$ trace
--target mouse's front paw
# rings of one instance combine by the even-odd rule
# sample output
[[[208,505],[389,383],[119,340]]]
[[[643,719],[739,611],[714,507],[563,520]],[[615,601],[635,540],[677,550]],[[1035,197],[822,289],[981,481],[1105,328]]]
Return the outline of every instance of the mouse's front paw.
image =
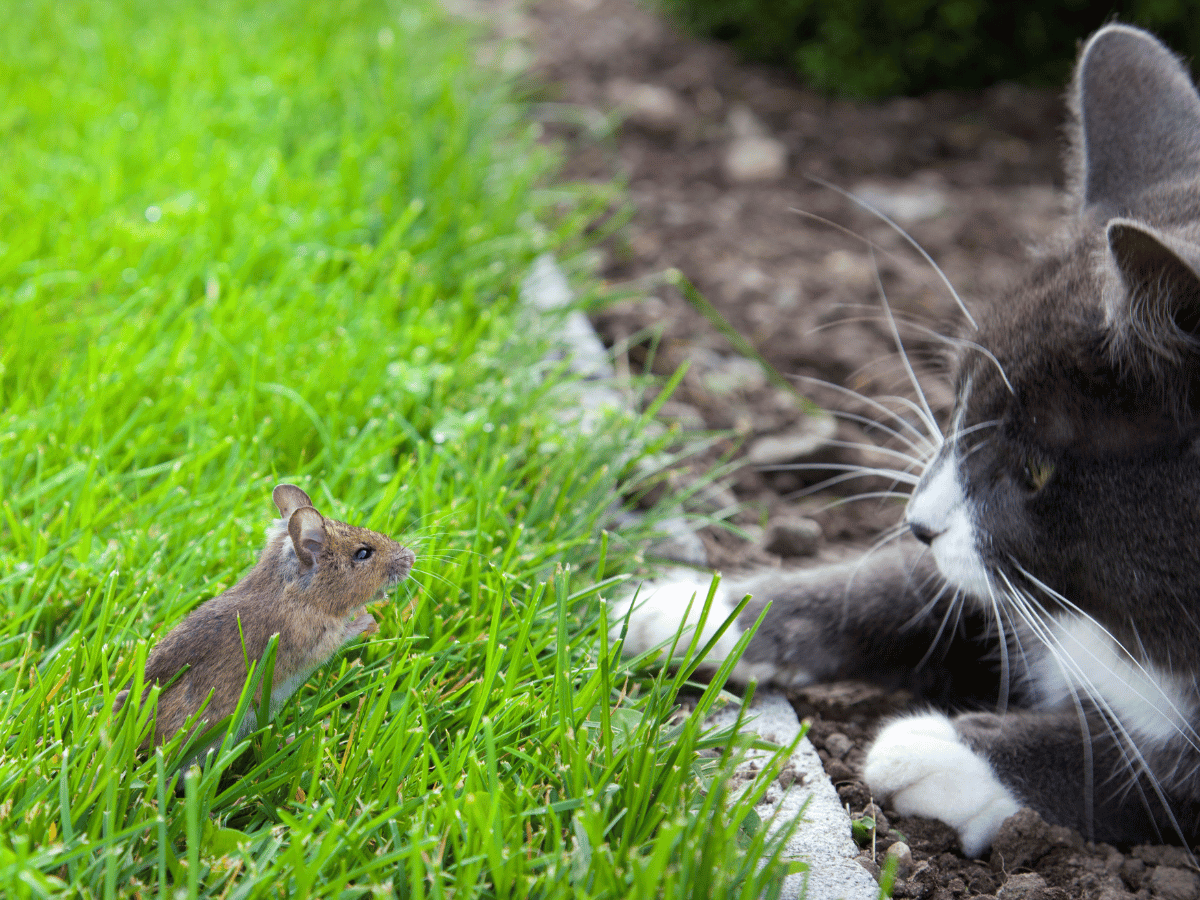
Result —
[[[344,627],[344,640],[349,641],[365,634],[373,634],[378,632],[379,628],[372,615],[364,611],[346,623]]]
[[[964,853],[976,857],[989,847],[1003,821],[1021,806],[1006,786],[998,780],[989,762],[964,743],[950,719],[943,714],[931,713],[896,720],[883,729],[868,752],[863,774],[872,791],[891,800],[891,804],[901,815],[915,815],[938,819],[950,825],[958,832]]]

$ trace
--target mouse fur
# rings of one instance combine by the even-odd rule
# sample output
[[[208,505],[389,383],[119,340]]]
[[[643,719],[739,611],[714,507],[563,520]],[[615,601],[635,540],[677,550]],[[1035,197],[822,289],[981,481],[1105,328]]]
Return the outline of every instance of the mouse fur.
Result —
[[[205,703],[203,721],[211,726],[234,712],[247,676],[246,662],[260,661],[272,636],[278,634],[270,702],[271,716],[314,671],[330,659],[342,645],[379,628],[364,606],[384,590],[408,577],[415,560],[415,552],[384,535],[320,515],[303,489],[283,483],[273,490],[273,498],[281,517],[270,525],[266,545],[253,569],[234,586],[195,609],[154,647],[147,659],[143,684],[161,686],[153,735],[145,743],[161,744],[171,739]],[[254,716],[247,714],[237,734],[239,739],[255,724]],[[128,697],[128,688],[118,694],[113,710],[120,710]],[[254,698],[261,700],[261,687]]]

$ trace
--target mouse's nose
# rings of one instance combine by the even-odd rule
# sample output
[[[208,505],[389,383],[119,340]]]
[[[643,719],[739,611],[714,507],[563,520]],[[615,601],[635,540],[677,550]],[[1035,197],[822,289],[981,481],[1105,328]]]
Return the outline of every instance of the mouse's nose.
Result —
[[[914,521],[910,521],[908,524],[910,530],[914,536],[924,544],[930,545],[935,538],[941,533],[926,525],[920,522]]]

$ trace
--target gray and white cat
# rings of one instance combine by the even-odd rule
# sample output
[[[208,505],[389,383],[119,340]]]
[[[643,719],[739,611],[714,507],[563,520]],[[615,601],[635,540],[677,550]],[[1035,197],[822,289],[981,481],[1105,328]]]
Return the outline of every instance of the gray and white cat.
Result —
[[[868,753],[863,776],[898,812],[939,818],[955,828],[968,855],[985,851],[1005,818],[1025,805],[1096,840],[1200,839],[1200,263],[1200,97],[1180,61],[1147,32],[1113,24],[1094,35],[1082,50],[1071,93],[1075,121],[1069,162],[1075,203],[1059,251],[1034,265],[1026,281],[993,305],[958,353],[956,405],[944,436],[898,427],[924,468],[920,477],[895,473],[915,484],[906,509],[907,536],[853,564],[723,583],[705,630],[711,632],[747,591],[755,598],[713,652],[719,659],[768,602],[772,605],[733,676],[790,686],[843,677],[866,677],[910,687],[945,709],[995,708],[998,696],[1012,698],[1004,711],[909,715],[885,725]],[[628,622],[625,652],[642,653],[672,638],[694,593],[703,601],[709,581],[695,574],[644,585]]]

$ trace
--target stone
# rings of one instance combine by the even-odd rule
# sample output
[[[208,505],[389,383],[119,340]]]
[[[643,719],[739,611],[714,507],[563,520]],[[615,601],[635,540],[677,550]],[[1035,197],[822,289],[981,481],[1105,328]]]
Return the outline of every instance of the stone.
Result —
[[[911,871],[913,866],[913,855],[910,847],[905,841],[895,841],[887,848],[886,855],[897,859],[897,877],[905,877],[907,873]]]
[[[1003,822],[993,842],[990,863],[992,869],[999,871],[1012,871],[1030,867],[1039,859],[1057,847],[1081,848],[1082,840],[1077,833],[1063,827],[1049,825],[1031,808],[1023,808]]]
[[[997,900],[1040,900],[1047,895],[1047,883],[1044,877],[1036,873],[1012,874],[997,893]]]
[[[739,103],[732,106],[727,119],[727,126],[730,132],[736,137],[765,137],[770,135],[767,128],[748,106]]]
[[[651,131],[671,133],[678,128],[683,118],[683,110],[681,102],[674,92],[661,85],[631,82],[625,79],[614,79],[608,86],[608,95],[611,102],[620,109],[629,124]]]
[[[874,879],[878,880],[881,870],[880,866],[869,851],[865,850],[855,859]]]
[[[824,415],[805,416],[797,426],[787,432],[759,437],[748,447],[746,455],[747,462],[754,466],[772,466],[803,460],[829,448],[829,443],[836,434],[837,424],[832,416]]]
[[[1193,863],[1191,857],[1185,848],[1171,845],[1139,845],[1132,848],[1129,855],[1150,864],[1162,866],[1172,866],[1182,868],[1190,868]]]
[[[862,184],[855,189],[854,195],[874,209],[901,225],[907,225],[936,217],[946,210],[948,203],[945,193],[933,187],[907,187],[899,189],[888,188],[873,184]]]
[[[783,143],[773,138],[764,136],[735,137],[728,146],[723,161],[723,169],[726,177],[733,183],[771,182],[780,180],[787,172],[787,148]]]
[[[737,393],[746,394],[762,390],[767,386],[767,378],[761,364],[748,358],[737,356],[723,356],[703,348],[694,348],[688,355],[689,361],[705,389],[714,394],[724,396]]]
[[[1146,864],[1143,860],[1134,858],[1126,858],[1121,865],[1119,872],[1124,882],[1135,891],[1140,889],[1144,880],[1146,871]]]
[[[842,783],[854,780],[854,774],[852,769],[843,762],[839,760],[831,760],[826,767],[827,774],[832,782],[836,784]]]
[[[1162,898],[1162,900],[1198,900],[1200,896],[1200,875],[1193,871],[1172,866],[1159,865],[1149,874],[1148,882],[1152,896]]]
[[[802,518],[787,518],[771,522],[768,528],[765,549],[769,552],[784,557],[808,557],[816,554],[822,534],[821,526],[812,519]]]
[[[834,757],[838,759],[844,758],[846,754],[853,746],[853,742],[845,735],[840,732],[834,732],[825,739],[825,749]]]
[[[859,851],[852,838],[849,818],[841,800],[826,776],[817,753],[808,739],[801,739],[788,765],[796,777],[781,790],[777,792],[767,791],[775,810],[759,808],[758,812],[766,827],[772,830],[799,817],[799,824],[782,853],[782,860],[798,859],[810,865],[809,871],[788,875],[782,886],[780,900],[876,900],[880,887],[856,861]],[[774,744],[787,745],[800,734],[801,725],[791,704],[785,696],[766,691],[756,695],[744,723],[747,731],[753,731]],[[709,718],[707,725],[714,727],[731,724],[737,718],[738,706],[731,704]],[[760,763],[769,751],[752,751]],[[743,765],[757,772],[752,755]]]

